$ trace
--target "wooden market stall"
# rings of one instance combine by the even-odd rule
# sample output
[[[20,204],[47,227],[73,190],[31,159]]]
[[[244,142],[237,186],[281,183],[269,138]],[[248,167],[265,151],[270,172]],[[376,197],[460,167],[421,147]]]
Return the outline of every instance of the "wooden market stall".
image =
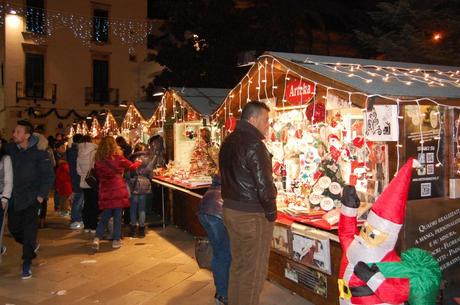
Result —
[[[460,117],[460,68],[452,67],[287,53],[267,52],[259,58],[235,88],[231,90],[222,105],[213,115],[213,120],[225,127],[223,136],[232,131],[244,105],[249,101],[264,101],[270,108],[271,127],[266,143],[273,156],[273,169],[278,195],[277,201],[279,216],[274,232],[268,276],[316,304],[338,304],[337,280],[342,252],[338,242],[337,227],[340,205],[340,191],[345,184],[354,184],[362,201],[359,221],[363,223],[367,211],[398,170],[410,156],[418,159],[423,166],[413,173],[404,228],[400,235],[399,248],[403,250],[416,246],[431,252],[441,266],[446,287],[458,286],[460,282],[460,169],[459,137]]]
[[[109,136],[107,135],[115,136],[119,134],[119,124],[116,119],[112,111],[108,110],[106,114],[105,120],[103,125],[102,128],[101,132],[103,136]]]
[[[204,193],[211,183],[211,178],[206,171],[206,165],[195,154],[200,141],[200,129],[205,128],[215,135],[220,135],[218,127],[210,125],[210,117],[221,104],[228,93],[229,89],[209,88],[179,88],[173,87],[166,90],[160,104],[147,124],[150,130],[159,129],[164,138],[168,157],[170,161],[166,172],[162,176],[154,177],[153,182],[162,187],[162,202],[166,213],[174,224],[189,231],[196,236],[207,236],[199,222],[196,216],[197,208]],[[217,145],[219,139],[212,136],[213,145]],[[192,168],[202,168],[201,172],[192,171]]]
[[[149,130],[149,124],[147,118],[150,119],[152,116],[156,108],[152,103],[141,102],[137,102],[129,105],[120,128],[122,137],[123,136],[132,146],[140,142],[147,144],[149,137],[154,134],[154,130]]]

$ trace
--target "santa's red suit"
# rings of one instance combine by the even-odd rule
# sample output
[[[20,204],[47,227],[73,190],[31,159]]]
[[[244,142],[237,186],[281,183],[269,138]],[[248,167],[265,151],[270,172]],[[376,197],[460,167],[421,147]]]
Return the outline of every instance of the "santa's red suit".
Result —
[[[339,295],[340,304],[402,304],[409,299],[410,287],[409,278],[385,278],[381,272],[377,269],[365,276],[361,272],[357,273],[357,267],[375,262],[399,262],[400,258],[394,249],[404,218],[406,205],[412,170],[412,160],[409,160],[373,205],[367,219],[368,224],[379,231],[388,234],[387,239],[379,245],[371,247],[359,234],[357,226],[357,207],[346,203],[347,199],[343,197],[344,204],[341,209],[338,234],[343,253],[339,274]],[[359,206],[359,199],[357,205]]]

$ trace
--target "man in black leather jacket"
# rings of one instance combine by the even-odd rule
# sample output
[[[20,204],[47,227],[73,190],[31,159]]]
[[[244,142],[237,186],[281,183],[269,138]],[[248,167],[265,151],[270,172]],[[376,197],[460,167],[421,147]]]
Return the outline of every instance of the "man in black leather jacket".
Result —
[[[228,231],[231,245],[232,262],[230,272],[228,299],[230,305],[254,305],[259,303],[259,296],[266,278],[269,254],[274,224],[277,215],[276,208],[276,189],[273,183],[271,155],[262,141],[269,128],[269,108],[262,102],[248,102],[243,109],[241,119],[237,124],[235,131],[226,138],[221,147],[219,158],[219,164],[222,181],[222,197],[224,201],[224,221]]]

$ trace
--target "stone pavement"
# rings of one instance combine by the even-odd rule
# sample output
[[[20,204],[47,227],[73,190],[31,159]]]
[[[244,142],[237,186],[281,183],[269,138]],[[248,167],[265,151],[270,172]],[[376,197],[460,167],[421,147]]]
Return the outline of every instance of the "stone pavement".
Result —
[[[199,269],[194,258],[194,241],[191,235],[172,226],[150,230],[144,239],[124,238],[122,249],[113,250],[109,241],[102,241],[100,252],[94,253],[90,246],[92,235],[79,231],[68,230],[68,220],[53,214],[48,219],[48,228],[39,230],[39,240],[41,245],[38,258],[34,262],[32,270],[34,278],[27,280],[20,280],[21,248],[9,236],[5,236],[5,243],[8,249],[0,268],[0,305],[60,305],[69,304],[88,305],[92,304],[103,305],[182,305],[214,305],[213,296],[215,292],[211,273],[207,270]],[[273,283],[267,281],[261,297],[261,305],[312,305],[308,301]]]

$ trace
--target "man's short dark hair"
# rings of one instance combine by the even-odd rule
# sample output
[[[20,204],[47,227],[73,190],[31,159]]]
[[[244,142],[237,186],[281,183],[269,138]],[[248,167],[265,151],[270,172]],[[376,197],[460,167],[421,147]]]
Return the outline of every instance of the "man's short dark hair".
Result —
[[[64,141],[59,141],[55,143],[54,148],[57,149],[60,147],[65,145],[67,143]]]
[[[252,101],[247,103],[244,107],[242,111],[241,119],[244,120],[249,121],[250,118],[259,116],[262,110],[270,111],[270,109],[265,103],[258,101]]]
[[[25,120],[19,120],[18,122],[17,120],[17,125],[22,126],[25,128],[26,133],[30,134],[31,135],[33,134],[34,128],[32,124],[29,121]]]
[[[83,141],[83,135],[81,134],[75,134],[72,138],[72,142],[78,144],[78,143],[82,143]]]

